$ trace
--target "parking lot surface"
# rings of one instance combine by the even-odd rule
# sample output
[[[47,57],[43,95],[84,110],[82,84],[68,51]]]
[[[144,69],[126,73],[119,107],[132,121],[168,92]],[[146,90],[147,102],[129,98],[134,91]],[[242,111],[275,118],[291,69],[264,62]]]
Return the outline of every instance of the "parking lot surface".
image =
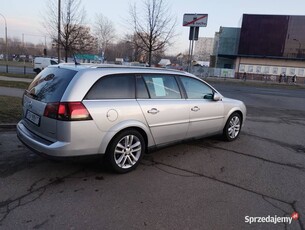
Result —
[[[17,139],[14,131],[0,131],[0,229],[211,229],[304,229],[305,219],[305,91],[276,88],[265,88],[225,84],[225,82],[212,83],[225,96],[243,100],[248,110],[246,123],[238,140],[231,142],[223,142],[219,136],[187,142],[156,151],[145,156],[141,165],[133,172],[122,175],[114,174],[98,160],[79,160],[54,162],[40,157],[25,148]],[[248,220],[253,217],[265,217],[265,220],[280,217],[289,217],[296,212],[300,216],[289,223],[262,223],[263,218],[257,218],[250,224]]]

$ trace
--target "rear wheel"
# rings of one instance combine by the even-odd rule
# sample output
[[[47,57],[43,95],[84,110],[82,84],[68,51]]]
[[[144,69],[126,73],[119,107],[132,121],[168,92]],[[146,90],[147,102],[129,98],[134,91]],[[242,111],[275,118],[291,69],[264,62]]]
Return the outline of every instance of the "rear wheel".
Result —
[[[143,137],[138,131],[134,130],[125,130],[120,133],[116,136],[114,138],[111,142],[107,152],[107,155],[112,167],[116,172],[121,173],[126,173],[135,169],[138,165],[144,153],[145,149],[145,142]]]
[[[224,139],[228,141],[232,141],[236,139],[239,135],[241,130],[241,126],[242,122],[240,114],[236,113],[231,114],[231,115],[227,121],[226,125],[225,126],[223,131],[223,135]]]

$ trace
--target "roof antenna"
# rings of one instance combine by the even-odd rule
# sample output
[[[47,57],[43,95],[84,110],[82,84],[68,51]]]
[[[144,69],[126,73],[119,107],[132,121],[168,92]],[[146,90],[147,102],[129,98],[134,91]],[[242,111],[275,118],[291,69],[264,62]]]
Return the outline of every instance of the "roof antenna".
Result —
[[[75,65],[79,65],[81,64],[77,62],[75,54],[73,52],[73,57]]]

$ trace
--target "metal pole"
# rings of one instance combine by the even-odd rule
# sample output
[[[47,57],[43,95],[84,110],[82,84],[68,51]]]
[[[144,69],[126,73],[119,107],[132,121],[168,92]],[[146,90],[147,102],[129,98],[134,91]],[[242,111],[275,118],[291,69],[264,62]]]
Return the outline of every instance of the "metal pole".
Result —
[[[23,52],[24,54],[25,52],[25,48],[24,37],[24,33],[22,33],[22,42],[23,50],[22,48]],[[25,64],[25,57],[23,63],[24,61],[24,66]]]
[[[6,60],[8,63],[8,46],[7,31],[7,23],[6,19],[3,14],[0,13],[0,14],[3,18],[5,22],[5,32],[6,46]]]
[[[190,39],[189,46],[188,60],[187,65],[188,63],[188,72],[190,72],[190,68],[191,58],[191,41]]]
[[[191,49],[190,62],[190,67],[189,72],[193,71],[192,70],[192,66],[193,52],[194,40],[192,40],[191,43]]]
[[[193,52],[194,45],[195,35],[195,27],[193,27],[193,32],[192,36],[193,34],[192,38],[191,53],[190,60],[191,58],[190,63],[190,67],[189,72],[193,71],[192,70],[192,66]]]
[[[5,30],[6,44],[6,60],[8,63],[8,55],[9,57],[8,50],[8,44],[7,31],[7,23],[5,26]]]
[[[58,39],[57,44],[58,48],[57,46],[58,51],[57,49],[58,55],[58,62],[59,64],[61,59],[60,56],[60,48],[61,32],[61,0],[58,0]]]

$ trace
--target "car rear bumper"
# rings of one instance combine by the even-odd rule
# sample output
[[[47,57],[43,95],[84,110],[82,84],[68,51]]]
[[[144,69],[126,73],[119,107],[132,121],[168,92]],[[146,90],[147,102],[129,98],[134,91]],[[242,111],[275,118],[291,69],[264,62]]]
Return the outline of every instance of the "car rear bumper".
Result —
[[[17,125],[17,135],[20,141],[26,146],[33,151],[42,155],[45,155],[53,157],[66,157],[81,156],[98,154],[98,147],[92,147],[81,148],[77,145],[71,142],[66,142],[60,141],[52,142],[41,137],[37,135],[32,132],[24,125],[21,120]]]

